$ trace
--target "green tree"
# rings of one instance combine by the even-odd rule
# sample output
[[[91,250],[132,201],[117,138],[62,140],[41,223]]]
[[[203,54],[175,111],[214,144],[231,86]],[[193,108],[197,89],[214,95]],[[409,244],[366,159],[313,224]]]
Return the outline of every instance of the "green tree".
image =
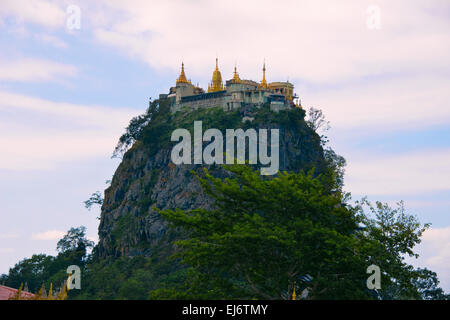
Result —
[[[149,102],[149,106],[144,114],[135,117],[131,119],[129,124],[124,134],[120,137],[117,145],[113,153],[113,158],[117,157],[121,158],[130,147],[137,141],[142,138],[142,134],[144,130],[152,120],[153,120],[160,114],[164,114],[167,110],[167,106],[163,103],[161,104],[159,99],[152,101],[150,98]]]
[[[14,267],[9,269],[8,275],[4,279],[5,285],[10,287],[17,288],[23,283],[27,283],[30,291],[35,292],[39,289],[44,282],[51,276],[51,264],[55,261],[55,257],[50,256],[43,254],[35,254],[30,258],[26,258],[16,263]]]
[[[368,295],[361,284],[365,276],[365,258],[354,252],[359,249],[358,239],[353,235],[358,227],[357,215],[342,204],[342,194],[328,192],[324,185],[321,177],[313,178],[313,172],[297,174],[283,173],[272,179],[265,179],[248,167],[236,165],[227,168],[235,175],[232,179],[222,180],[214,177],[205,170],[205,178],[199,178],[204,191],[216,200],[216,207],[212,210],[199,209],[188,212],[180,211],[161,211],[162,215],[174,225],[183,227],[189,231],[189,239],[179,241],[180,250],[177,256],[201,274],[206,275],[210,282],[219,283],[228,290],[219,290],[216,297],[280,299],[285,295],[287,288],[295,283],[301,284],[301,277],[307,274],[312,275],[314,280],[310,287],[310,298],[354,298]]]
[[[101,206],[103,203],[103,199],[104,201],[102,194],[101,195],[100,191],[97,191],[93,193],[92,193],[89,199],[83,202],[85,206],[88,210],[92,210],[91,209],[93,205],[97,205]]]
[[[370,263],[379,266],[382,271],[382,280],[383,286],[381,291],[380,289],[381,298],[386,299],[421,299],[416,280],[419,276],[412,266],[405,262],[405,256],[408,256],[417,258],[418,256],[413,250],[414,246],[420,243],[422,234],[431,225],[427,224],[422,225],[415,216],[407,214],[403,202],[398,203],[398,207],[392,208],[388,205],[377,201],[374,205],[365,199],[357,202],[356,208],[359,213],[364,226],[362,231],[362,235],[365,239],[373,244],[368,252]],[[364,211],[368,208],[368,212]]]
[[[1,278],[5,285],[15,288],[19,287],[21,283],[27,283],[28,287],[31,292],[36,292],[41,288],[43,284],[47,287],[52,283],[59,286],[67,277],[66,271],[68,266],[73,265],[78,265],[83,271],[88,257],[87,249],[93,246],[93,242],[88,240],[85,235],[86,231],[86,227],[82,226],[77,228],[71,228],[63,238],[58,241],[57,248],[59,252],[56,257],[43,254],[35,254],[30,258],[26,258],[17,263],[13,268],[10,268],[9,273]]]
[[[86,236],[86,227],[81,226],[76,228],[71,228],[63,238],[58,241],[57,246],[57,250],[61,253],[68,251],[82,251],[85,253],[88,248],[92,248],[94,246],[94,242],[87,239]]]
[[[420,235],[427,226],[420,225],[415,218],[406,214],[403,209],[393,210],[381,203],[374,208],[375,218],[365,216],[361,204],[353,207],[346,203],[346,195],[328,187],[329,177],[325,176],[314,177],[312,173],[281,173],[276,177],[269,179],[263,177],[246,166],[233,165],[227,167],[234,177],[222,179],[213,177],[207,170],[199,180],[204,191],[215,199],[215,207],[211,209],[198,209],[190,211],[164,210],[159,213],[174,226],[183,228],[189,232],[189,238],[177,242],[179,249],[175,256],[191,268],[192,277],[187,277],[184,285],[152,292],[150,296],[156,298],[178,297],[183,290],[192,293],[191,298],[238,298],[279,299],[288,298],[295,282],[297,290],[307,288],[309,292],[308,299],[369,299],[375,296],[366,287],[366,268],[373,263],[381,267],[386,290],[380,292],[382,298],[420,297],[417,286],[411,281],[416,275],[412,267],[404,262],[401,256],[405,254],[414,255],[412,247],[420,241]],[[393,297],[388,295],[394,284],[402,286],[402,290]],[[304,275],[309,275],[312,280],[306,283]]]
[[[413,283],[418,289],[421,299],[426,300],[450,300],[450,295],[445,293],[442,288],[439,287],[439,281],[436,273],[426,268],[420,268],[416,270],[417,274],[417,279],[413,279]]]

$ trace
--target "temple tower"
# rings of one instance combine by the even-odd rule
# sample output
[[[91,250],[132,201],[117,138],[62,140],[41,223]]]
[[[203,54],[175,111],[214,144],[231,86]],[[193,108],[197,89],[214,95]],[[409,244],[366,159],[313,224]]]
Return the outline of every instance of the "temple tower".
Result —
[[[208,87],[208,92],[215,92],[224,90],[222,81],[222,77],[220,72],[218,68],[218,60],[216,57],[216,67],[213,73],[212,80],[209,86]]]

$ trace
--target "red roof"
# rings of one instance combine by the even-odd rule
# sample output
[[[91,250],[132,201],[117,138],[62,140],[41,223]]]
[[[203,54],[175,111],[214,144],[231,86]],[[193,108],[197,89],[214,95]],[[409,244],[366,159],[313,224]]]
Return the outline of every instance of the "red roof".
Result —
[[[17,289],[16,289],[0,285],[0,300],[7,300],[12,296],[19,290]],[[24,291],[22,291],[21,296],[22,297],[24,297],[29,298],[34,296],[34,294]]]

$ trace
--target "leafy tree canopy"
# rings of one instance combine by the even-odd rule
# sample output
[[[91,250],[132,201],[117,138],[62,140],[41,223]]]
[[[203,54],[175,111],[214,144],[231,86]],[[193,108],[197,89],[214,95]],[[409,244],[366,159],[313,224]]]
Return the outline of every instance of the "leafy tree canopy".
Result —
[[[67,251],[84,250],[84,252],[87,248],[91,248],[94,246],[94,242],[87,239],[86,236],[86,227],[82,226],[76,228],[71,228],[63,238],[58,241],[57,246],[57,250],[62,253]]]
[[[198,287],[192,298],[212,298],[280,299],[288,297],[295,283],[297,290],[309,289],[308,299],[422,298],[421,292],[417,281],[419,273],[404,261],[404,254],[415,255],[413,248],[420,240],[421,235],[428,225],[421,225],[414,216],[406,214],[403,206],[393,210],[384,204],[378,203],[373,207],[365,198],[354,207],[346,202],[347,197],[338,191],[331,191],[325,186],[329,178],[325,176],[314,177],[312,173],[281,173],[273,179],[264,178],[246,166],[225,166],[234,174],[233,178],[222,179],[213,177],[207,170],[199,179],[204,191],[216,200],[216,207],[210,210],[200,209],[189,211],[175,210],[164,210],[159,213],[174,226],[186,229],[190,238],[176,242],[180,250],[174,255],[191,268],[192,278],[186,280],[185,287],[168,288],[154,292],[153,297],[168,298],[190,288],[193,280],[197,279]],[[372,292],[366,288],[366,268],[372,264],[378,265],[382,272],[382,289],[377,292]],[[365,213],[366,206],[370,208],[371,216]],[[304,281],[307,274],[312,281]]]
[[[66,271],[68,266],[73,265],[78,265],[81,269],[85,268],[88,255],[86,249],[93,246],[93,242],[85,238],[86,227],[82,226],[77,228],[71,228],[68,232],[62,239],[58,241],[57,249],[59,253],[56,257],[43,254],[35,254],[30,258],[26,258],[17,263],[14,267],[10,269],[8,275],[3,275],[1,279],[3,284],[15,288],[19,288],[21,284],[26,284],[31,292],[36,292],[44,285],[48,288],[52,282],[55,286],[60,286],[67,277]]]

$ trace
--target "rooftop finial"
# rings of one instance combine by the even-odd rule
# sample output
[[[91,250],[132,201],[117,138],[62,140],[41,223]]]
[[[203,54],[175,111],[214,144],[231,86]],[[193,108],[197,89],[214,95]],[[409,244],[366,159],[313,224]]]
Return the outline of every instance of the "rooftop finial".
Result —
[[[180,75],[176,81],[176,84],[183,83],[191,83],[187,80],[184,70],[184,62],[182,62],[181,71]]]
[[[232,81],[234,83],[240,83],[241,81],[237,72],[237,68],[235,63],[234,72],[234,73]]]
[[[292,296],[292,300],[296,300],[296,292],[295,291],[296,283],[294,282],[293,292]]]
[[[263,71],[263,76],[260,86],[262,88],[266,88],[268,87],[267,82],[265,76],[266,67],[265,66],[265,60],[264,58]]]
[[[213,73],[212,79],[211,83],[208,88],[208,92],[213,92],[222,91],[223,89],[222,79],[221,74],[218,68],[218,59],[216,56],[216,67]]]

